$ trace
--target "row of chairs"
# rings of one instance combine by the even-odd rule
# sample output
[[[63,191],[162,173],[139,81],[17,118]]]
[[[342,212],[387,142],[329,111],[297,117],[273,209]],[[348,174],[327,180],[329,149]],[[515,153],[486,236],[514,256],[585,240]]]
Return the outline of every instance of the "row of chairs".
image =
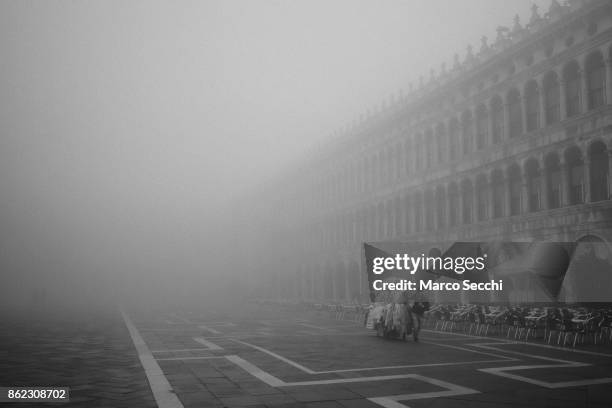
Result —
[[[597,312],[584,319],[573,319],[571,315],[562,318],[554,314],[549,314],[537,316],[525,315],[523,311],[509,309],[496,313],[485,314],[480,307],[455,310],[448,308],[439,308],[427,314],[427,324],[435,330],[444,331],[456,331],[478,336],[496,335],[516,340],[542,340],[549,344],[554,343],[565,346],[570,345],[575,348],[577,344],[584,344],[588,342],[594,344],[612,344],[612,319],[605,313]]]

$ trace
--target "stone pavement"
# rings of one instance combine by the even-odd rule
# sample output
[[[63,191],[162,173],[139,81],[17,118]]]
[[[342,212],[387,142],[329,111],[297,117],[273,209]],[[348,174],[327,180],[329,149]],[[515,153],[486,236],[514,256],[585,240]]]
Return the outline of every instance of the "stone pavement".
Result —
[[[145,312],[128,311],[130,323],[143,341],[136,349],[120,313],[54,321],[41,319],[35,322],[13,319],[6,322],[0,337],[0,385],[51,385],[72,387],[72,402],[64,406],[103,407],[169,407],[167,399],[155,400],[150,387],[162,376],[177,404],[172,408],[219,407],[322,408],[356,407],[414,408],[435,407],[535,407],[600,408],[612,406],[612,351],[610,346],[574,351],[545,345],[510,342],[504,339],[424,330],[419,343],[386,340],[352,322],[331,320],[329,315],[281,309],[277,307],[250,305],[237,312],[208,310]],[[144,348],[150,359],[143,368],[138,356]],[[41,406],[18,403],[16,407]]]
[[[176,312],[154,316],[136,315],[133,320],[184,407],[400,407],[612,407],[612,351],[609,346],[594,352],[576,352],[539,344],[516,343],[490,337],[482,338],[458,334],[424,331],[420,343],[384,340],[355,323],[331,320],[327,314],[301,313],[270,307],[254,306],[237,313],[214,313],[210,311]]]
[[[134,347],[119,312],[107,314],[91,314],[67,317],[47,316],[42,314],[35,318],[3,317],[3,327],[0,333],[0,386],[69,386],[71,391],[70,403],[0,403],[0,407],[54,406],[87,407],[133,407],[152,408],[157,406],[152,396],[143,370],[135,353]]]

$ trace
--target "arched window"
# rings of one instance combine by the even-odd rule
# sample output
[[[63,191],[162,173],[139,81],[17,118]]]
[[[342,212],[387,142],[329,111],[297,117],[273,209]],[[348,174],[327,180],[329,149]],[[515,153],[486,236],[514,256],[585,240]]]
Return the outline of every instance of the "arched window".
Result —
[[[493,188],[493,211],[492,218],[498,218],[503,215],[504,201],[505,194],[504,187],[503,176],[501,170],[497,169],[492,173],[491,180],[491,188]]]
[[[495,144],[499,143],[503,139],[504,117],[503,104],[502,100],[498,95],[492,99],[490,107],[492,126],[492,143]]]
[[[464,180],[461,185],[461,189],[463,208],[462,220],[464,224],[468,224],[472,222],[473,204],[473,188],[471,180]]]
[[[545,78],[543,82],[545,101],[545,118],[546,124],[551,124],[560,121],[560,91],[558,78],[556,72],[550,72]]]
[[[454,160],[457,158],[459,149],[459,127],[457,119],[453,118],[449,124],[449,160]]]
[[[477,217],[479,221],[485,220],[488,216],[488,212],[487,210],[489,201],[488,198],[488,194],[487,181],[485,175],[480,175],[477,180],[476,184],[477,202]]]
[[[508,171],[509,188],[510,198],[510,215],[516,215],[520,214],[521,210],[521,186],[522,188],[520,169],[517,165],[512,165]]]
[[[537,83],[533,81],[529,81],[525,88],[526,117],[527,132],[532,131],[537,129],[539,125],[539,96],[538,92]]]
[[[528,211],[533,212],[539,211],[542,207],[542,201],[541,203],[542,196],[541,191],[542,181],[541,174],[538,163],[536,160],[533,159],[528,161],[525,165],[525,173],[527,178],[528,202]]]
[[[436,139],[437,159],[438,163],[443,163],[446,158],[447,142],[443,124],[441,123],[436,126]]]
[[[584,203],[585,187],[584,166],[580,151],[576,146],[567,150],[565,156],[569,174],[569,204],[573,205]]]
[[[546,180],[546,184],[548,199],[548,208],[552,209],[560,207],[562,202],[561,173],[558,156],[552,152],[545,158]]]
[[[462,115],[462,152],[464,155],[471,152],[471,147],[473,131],[473,124],[471,112],[467,111]]]
[[[590,173],[591,201],[593,202],[607,200],[609,196],[608,189],[608,155],[606,147],[604,143],[599,141],[592,144],[589,149],[590,163]]]
[[[449,187],[448,192],[448,199],[450,203],[448,216],[449,220],[449,226],[453,226],[457,225],[459,217],[458,211],[459,205],[458,207],[460,197],[459,197],[457,185],[456,183],[452,183]]]
[[[484,105],[480,105],[477,110],[476,131],[476,150],[480,150],[485,146],[488,134],[488,116]]]
[[[441,185],[436,190],[436,209],[437,227],[440,228],[446,224],[446,202],[445,197],[444,190]]]
[[[564,70],[564,75],[566,95],[566,103],[567,117],[571,117],[580,114],[580,81],[579,68],[577,62],[573,61],[566,66]]]
[[[519,91],[515,89],[510,91],[508,95],[507,100],[509,119],[509,137],[516,137],[521,135],[523,130],[522,121],[521,103]]]
[[[604,105],[605,103],[605,65],[601,53],[594,53],[586,60],[586,71],[588,87],[588,105],[589,109],[594,109]]]

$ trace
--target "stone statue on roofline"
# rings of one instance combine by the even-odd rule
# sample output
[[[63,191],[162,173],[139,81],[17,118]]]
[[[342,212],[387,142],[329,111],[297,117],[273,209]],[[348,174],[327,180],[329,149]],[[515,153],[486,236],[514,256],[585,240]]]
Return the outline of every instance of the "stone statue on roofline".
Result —
[[[532,12],[528,26],[529,29],[532,30],[536,31],[541,28],[544,22],[543,18],[540,15],[538,11],[538,7],[536,4],[532,4],[531,11]]]

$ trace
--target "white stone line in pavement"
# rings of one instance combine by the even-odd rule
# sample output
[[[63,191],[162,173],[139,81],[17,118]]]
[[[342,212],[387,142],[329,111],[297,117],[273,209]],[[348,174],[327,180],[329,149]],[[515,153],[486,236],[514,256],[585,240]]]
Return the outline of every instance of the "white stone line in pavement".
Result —
[[[207,350],[222,350],[224,349],[220,346],[202,337],[194,337],[193,340],[198,343],[203,345],[209,349]]]
[[[514,351],[502,350],[495,346],[507,345],[513,343],[478,343],[469,345],[472,346],[527,357],[548,361],[556,362],[558,364],[522,365],[479,369],[479,371],[503,377],[536,385],[547,388],[554,389],[578,386],[592,385],[612,383],[612,378],[606,377],[571,381],[553,382],[549,382],[509,373],[509,371],[524,370],[566,368],[571,368],[591,366],[592,364],[566,360]]]
[[[228,355],[224,357],[263,382],[273,387],[309,386],[363,382],[383,381],[388,380],[405,379],[409,378],[414,379],[418,379],[433,384],[443,383],[453,387],[464,388],[448,383],[415,374],[387,375],[381,376],[360,377],[305,381],[286,382],[274,376],[236,355]],[[479,391],[471,390],[471,394]]]
[[[294,361],[279,355],[271,351],[259,346],[239,340],[231,339],[231,341],[247,346],[267,354],[294,367],[306,373],[311,374],[317,374],[317,372],[310,369]]]
[[[395,369],[418,368],[423,368],[445,366],[466,365],[470,364],[507,362],[510,361],[516,361],[516,359],[508,358],[502,359],[483,360],[475,361],[468,361],[452,362],[434,363],[422,364],[404,365],[390,366],[372,367],[352,369],[346,369],[323,371],[316,371],[316,374],[322,374],[345,373],[351,372],[370,371],[380,370]]]
[[[150,352],[154,354],[165,353],[179,352],[200,351],[210,351],[210,349],[208,348],[198,347],[200,348],[194,348],[174,349],[167,349],[153,350]]]
[[[211,328],[205,325],[198,325],[198,328],[205,330],[217,335],[222,334],[221,332],[213,328]]]
[[[379,370],[411,368],[419,368],[443,366],[463,365],[470,364],[487,363],[500,362],[517,361],[513,358],[469,349],[459,348],[464,351],[496,357],[494,360],[482,360],[478,361],[474,360],[459,362],[451,362],[407,365],[385,366],[360,368],[352,369],[345,369],[318,371],[310,369],[292,360],[259,346],[246,342],[234,339],[229,339],[232,341],[252,348],[267,354],[296,368],[308,374],[325,374],[342,373]],[[449,346],[452,348],[457,348],[459,347]],[[440,345],[444,347],[448,345]],[[439,344],[431,343],[437,345]]]
[[[149,349],[144,340],[126,313],[120,311],[135,347],[142,366],[144,370],[155,400],[159,408],[183,408],[183,405],[178,398]]]
[[[199,360],[216,359],[225,358],[225,356],[194,356],[192,357],[180,357],[160,358],[156,358],[157,361],[166,361],[185,360]]]
[[[436,379],[415,374],[410,377],[446,389],[442,391],[396,395],[368,398],[368,400],[386,408],[410,408],[406,405],[398,402],[399,401],[444,397],[474,394],[480,393],[480,391],[444,381]]]
[[[427,342],[426,344],[433,344],[438,346],[443,347],[459,350],[483,355],[500,359],[504,361],[511,361],[516,360],[516,359],[502,355],[490,353],[488,352],[478,351],[471,349],[459,346],[456,346],[448,344],[431,342]]]

